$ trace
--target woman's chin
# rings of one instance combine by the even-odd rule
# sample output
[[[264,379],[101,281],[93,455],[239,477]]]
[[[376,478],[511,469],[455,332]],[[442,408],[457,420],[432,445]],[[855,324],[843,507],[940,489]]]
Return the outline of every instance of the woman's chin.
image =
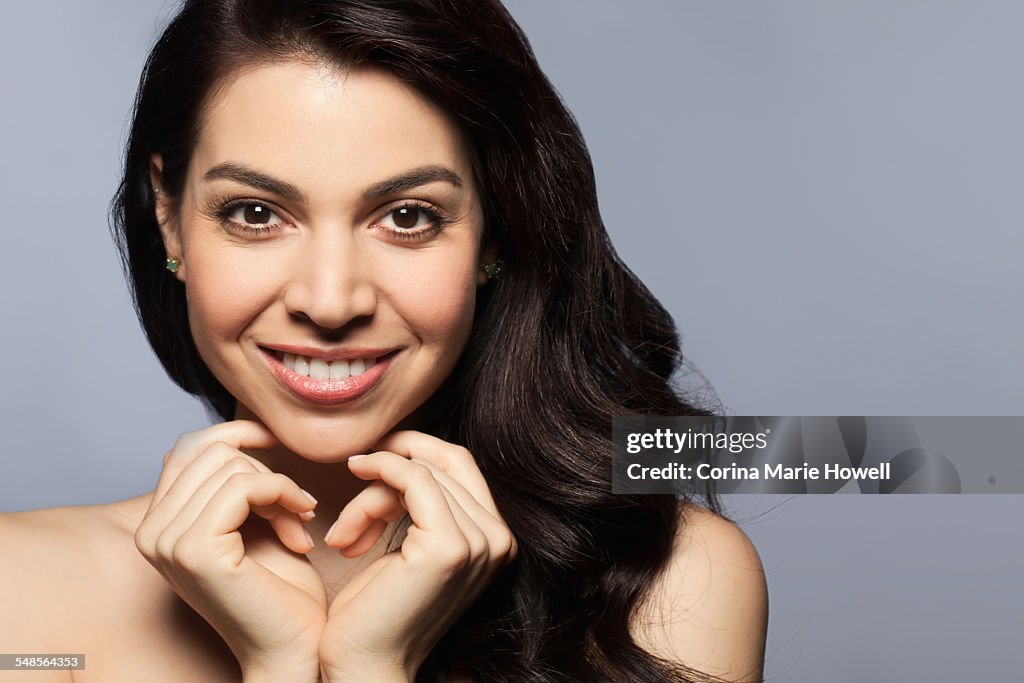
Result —
[[[266,419],[240,404],[236,417],[244,419],[253,419],[264,424],[289,451],[308,460],[322,463],[341,462],[353,455],[371,452],[375,444],[389,432],[396,428],[395,422],[399,422],[399,429],[405,421],[384,419],[379,415],[322,415],[269,413]]]
[[[369,452],[373,446],[384,435],[386,429],[379,432],[362,430],[339,429],[336,427],[330,430],[281,428],[275,425],[268,425],[284,446],[297,455],[311,461],[324,463],[344,461],[350,456]]]

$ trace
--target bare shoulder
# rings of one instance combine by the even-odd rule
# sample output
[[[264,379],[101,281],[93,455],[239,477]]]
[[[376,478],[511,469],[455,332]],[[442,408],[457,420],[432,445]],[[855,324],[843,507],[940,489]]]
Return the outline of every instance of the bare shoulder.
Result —
[[[97,595],[110,594],[114,588],[125,588],[124,580],[140,570],[134,549],[132,520],[123,512],[133,510],[140,500],[130,499],[113,504],[56,507],[0,514],[0,602],[4,607],[4,619],[0,620],[0,641],[7,652],[46,653],[82,653],[86,644],[82,637],[95,625]],[[33,671],[33,681],[72,681],[68,671]],[[3,677],[18,672],[0,672],[0,682],[17,679]]]
[[[106,504],[64,506],[9,513],[0,513],[0,540],[5,544],[2,559],[5,576],[23,574],[36,577],[38,581],[59,576],[70,582],[82,575],[77,571],[103,565],[124,566],[123,557],[116,556],[134,548],[134,531],[145,512],[150,494],[146,493],[136,497]]]
[[[150,683],[169,683],[187,680],[197,683],[234,681],[241,679],[236,659],[215,630],[182,599],[136,548],[134,534],[149,508],[152,492],[107,504],[62,507],[0,514],[0,598],[4,618],[0,620],[0,642],[5,652],[85,653],[86,669],[73,671],[33,671],[33,680],[42,683],[104,683],[108,681],[144,680]],[[23,672],[12,678],[0,670],[0,683],[24,680]]]
[[[670,562],[638,612],[635,634],[638,643],[653,654],[729,681],[749,683],[762,680],[768,613],[768,595],[765,575],[759,555],[749,538],[736,524],[696,504],[690,504],[681,509],[682,521]]]

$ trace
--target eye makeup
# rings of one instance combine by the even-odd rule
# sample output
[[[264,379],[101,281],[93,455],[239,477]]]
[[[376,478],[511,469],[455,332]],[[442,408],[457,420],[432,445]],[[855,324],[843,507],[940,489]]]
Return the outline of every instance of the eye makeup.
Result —
[[[203,212],[208,217],[216,221],[226,232],[246,237],[261,238],[269,237],[280,232],[289,224],[271,202],[250,198],[228,198],[214,195],[207,203]],[[400,203],[387,209],[378,220],[370,224],[371,229],[382,231],[390,239],[406,242],[415,242],[426,241],[434,237],[454,220],[432,204],[419,200],[405,200]],[[382,225],[381,221],[401,211],[418,213],[420,218],[424,216],[428,219],[428,225],[416,228],[404,228]],[[233,217],[241,209],[259,208],[270,219],[277,216],[278,222],[252,223],[237,220]]]

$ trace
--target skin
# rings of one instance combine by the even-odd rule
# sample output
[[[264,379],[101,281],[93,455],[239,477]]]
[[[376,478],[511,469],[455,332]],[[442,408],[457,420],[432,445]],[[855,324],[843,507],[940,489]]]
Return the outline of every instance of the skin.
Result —
[[[178,210],[165,200],[157,206],[168,255],[182,261],[175,276],[186,285],[190,323],[196,345],[208,366],[239,401],[238,417],[263,420],[287,447],[272,458],[277,470],[304,481],[349,476],[339,465],[349,455],[363,452],[432,394],[452,369],[468,337],[477,288],[486,282],[479,266],[494,259],[493,249],[481,256],[482,215],[467,156],[455,130],[438,110],[390,77],[376,72],[344,76],[298,62],[255,68],[235,78],[209,108]],[[391,369],[372,394],[342,406],[315,407],[289,394],[268,371],[257,345],[276,343],[402,348]],[[409,200],[427,201],[452,219],[439,236],[405,242],[373,224],[395,227],[394,210]],[[430,163],[451,168],[464,180],[460,188],[438,181],[385,199],[360,200],[363,189],[381,180]],[[210,208],[234,199],[263,200],[277,215],[265,218],[278,232],[264,237],[239,236],[212,215]],[[234,162],[285,180],[301,190],[306,201],[290,201],[229,179],[203,180],[205,172],[222,162]],[[318,500],[342,499],[333,483]],[[160,157],[154,156],[154,184],[159,187]],[[245,211],[239,207],[229,220],[237,224]],[[431,225],[422,215],[416,225]]]
[[[341,75],[320,65],[292,61],[261,65],[233,74],[208,105],[181,197],[159,193],[156,209],[167,254],[181,262],[175,275],[186,288],[191,329],[203,360],[239,401],[235,420],[182,435],[166,455],[155,491],[105,506],[43,510],[0,516],[0,538],[11,551],[0,558],[0,600],[16,618],[0,631],[9,651],[103,652],[95,634],[127,644],[117,657],[98,657],[73,679],[63,672],[37,672],[39,680],[229,680],[240,664],[245,681],[409,681],[434,643],[518,551],[470,452],[417,431],[415,409],[441,385],[465,347],[478,288],[487,283],[479,268],[497,256],[483,241],[483,219],[463,140],[442,111],[385,73],[366,70]],[[736,681],[760,680],[767,616],[764,574],[753,546],[738,527],[698,507],[687,508],[671,562],[645,601],[633,630],[638,643],[660,656]],[[350,402],[328,407],[294,397],[269,371],[259,344],[399,348],[389,370],[371,391]],[[368,202],[361,197],[372,184],[426,164],[445,166],[463,179],[459,187],[439,181]],[[394,209],[412,201],[430,204],[450,219],[442,231],[420,240],[399,240],[384,228],[400,229]],[[208,170],[228,161],[290,183],[303,197],[288,197],[224,178],[205,180]],[[218,208],[235,198],[261,204],[274,232],[254,236],[233,230]],[[406,513],[413,520],[399,550],[388,553],[378,539]],[[67,614],[101,615],[105,629],[88,628]],[[162,158],[154,154],[150,180],[161,188]],[[59,601],[40,600],[56,585],[67,586]],[[241,223],[255,215],[240,208],[226,216]],[[154,672],[152,662],[162,657],[177,667]]]
[[[279,473],[292,498],[266,514],[284,542],[306,556],[326,587],[327,624],[319,624],[320,599],[311,573],[291,568],[315,600],[290,600],[288,587],[275,585],[282,609],[306,615],[300,630],[257,644],[245,632],[255,620],[252,606],[225,607],[195,580],[171,556],[168,537],[200,525],[185,499],[189,493],[208,502],[213,494],[188,486],[179,501],[159,488],[138,536],[140,549],[174,584],[190,586],[201,614],[231,614],[221,629],[247,672],[288,668],[318,659],[337,679],[372,666],[395,677],[411,676],[438,637],[434,625],[455,620],[465,599],[439,601],[455,572],[481,590],[496,568],[509,561],[514,543],[469,455],[410,430],[388,434],[400,423],[414,425],[414,411],[438,388],[454,366],[469,336],[477,287],[485,284],[482,214],[463,140],[441,111],[388,74],[370,70],[342,74],[319,65],[293,61],[247,68],[224,85],[207,107],[182,196],[173,202],[164,192],[156,208],[167,254],[181,263],[174,275],[186,286],[190,325],[198,350],[211,371],[238,400],[236,418],[248,424],[208,465],[192,465],[210,446],[183,446],[189,456],[169,456],[168,490],[187,471],[196,481],[228,479],[225,463],[245,453],[252,475]],[[269,370],[262,345],[398,349],[386,373],[370,391],[344,404],[323,406],[293,395]],[[400,550],[366,561],[340,561],[328,543],[357,559],[373,546],[387,525],[418,506],[419,515]],[[365,199],[367,187],[426,165],[447,168],[457,180],[432,182],[401,193]],[[296,192],[275,191],[233,178],[211,178],[210,170],[227,164],[252,169],[292,186]],[[287,513],[308,513],[291,483],[299,481],[327,514],[312,520]],[[392,625],[424,609],[432,617],[399,638]],[[414,201],[445,218],[442,230],[429,210],[399,218],[394,211]],[[389,617],[372,600],[374,589],[400,609]],[[299,534],[302,520],[327,543],[322,547]],[[154,154],[151,179],[159,190],[162,159]],[[265,508],[275,503],[269,488],[264,498],[249,503]],[[364,619],[370,611],[379,627],[374,636]],[[469,557],[485,558],[480,567],[462,567]],[[376,450],[354,467],[348,457]],[[393,586],[407,586],[405,605]],[[429,485],[416,478],[431,473]],[[461,482],[447,476],[458,469]]]
[[[317,65],[289,62],[248,70],[224,88],[208,109],[178,211],[166,199],[157,206],[168,255],[182,261],[175,276],[186,285],[190,323],[198,350],[213,373],[238,400],[237,418],[263,421],[284,445],[251,454],[270,468],[300,483],[319,501],[319,509],[340,510],[365,484],[343,465],[349,455],[365,452],[432,394],[452,369],[468,337],[477,288],[486,282],[479,265],[495,260],[493,249],[481,254],[482,214],[462,142],[443,114],[410,90],[383,73],[339,74]],[[258,347],[263,342],[403,349],[386,375],[368,395],[341,406],[315,407],[291,395],[269,371]],[[281,230],[270,237],[243,237],[228,231],[209,209],[210,203],[236,199],[264,200],[278,215],[268,219]],[[410,200],[429,202],[453,220],[438,237],[406,243],[369,225],[397,226],[393,210]],[[361,201],[364,187],[429,163],[451,168],[465,181],[460,189],[439,181],[383,200]],[[306,202],[292,202],[228,179],[202,180],[207,170],[229,160],[286,181],[302,190]],[[321,538],[335,519],[323,515],[309,525],[312,536]],[[160,156],[153,158],[154,186],[159,188]],[[329,582],[339,570],[323,567]],[[235,209],[234,220],[244,218],[243,209]]]

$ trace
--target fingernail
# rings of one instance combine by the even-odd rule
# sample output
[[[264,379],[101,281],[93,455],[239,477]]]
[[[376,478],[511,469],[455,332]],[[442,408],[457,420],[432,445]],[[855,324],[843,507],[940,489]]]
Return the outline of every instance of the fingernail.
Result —
[[[356,454],[358,455],[353,455],[348,458],[349,461],[354,460],[360,458],[365,457],[366,454]]]
[[[309,499],[314,505],[318,502],[309,492],[305,490],[300,488],[300,489]]]
[[[307,522],[311,520],[315,517],[315,512],[311,510],[310,511],[306,511],[299,513],[299,517],[303,520]]]
[[[311,536],[308,531],[304,526],[303,528],[303,532],[310,546],[315,546],[314,542]]]
[[[329,529],[326,533],[324,537],[324,541],[327,542],[333,531],[338,522],[336,520]]]

